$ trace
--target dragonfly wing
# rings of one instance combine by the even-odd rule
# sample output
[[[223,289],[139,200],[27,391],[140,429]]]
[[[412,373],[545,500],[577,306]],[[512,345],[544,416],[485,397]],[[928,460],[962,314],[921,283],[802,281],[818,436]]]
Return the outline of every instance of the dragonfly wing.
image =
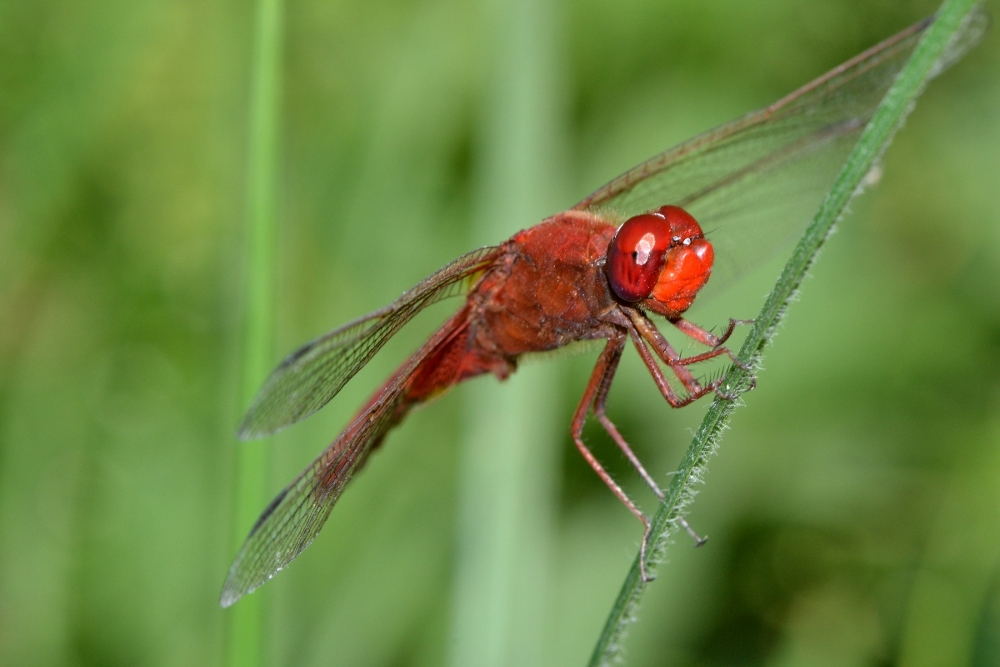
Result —
[[[624,219],[669,203],[684,207],[698,219],[717,251],[712,283],[716,285],[758,263],[809,223],[867,123],[928,26],[930,18],[907,29],[841,65],[778,102],[694,138],[648,160],[604,186],[578,204],[575,209],[601,211]],[[985,12],[974,12],[958,40],[951,46],[940,67],[947,66],[978,42],[988,22]]]
[[[273,371],[255,397],[239,428],[239,438],[250,439],[269,435],[312,414],[329,402],[396,332],[426,306],[451,296],[467,293],[503,250],[500,246],[482,248],[466,254],[433,274],[386,307],[317,338],[292,353]]]
[[[266,508],[251,530],[231,567],[220,597],[220,603],[224,608],[229,606],[267,581],[299,555],[314,540],[346,485],[367,459],[374,447],[401,418],[400,409],[405,410],[407,383],[419,366],[461,323],[452,319],[452,326],[443,328],[401,367],[381,392],[355,419],[342,434],[287,487]]]
[[[276,497],[264,511],[250,532],[230,570],[219,603],[225,608],[264,583],[287,565],[312,542],[325,522],[345,486],[370,453],[372,446],[391,426],[395,405],[389,402],[376,406],[362,414],[356,422]]]

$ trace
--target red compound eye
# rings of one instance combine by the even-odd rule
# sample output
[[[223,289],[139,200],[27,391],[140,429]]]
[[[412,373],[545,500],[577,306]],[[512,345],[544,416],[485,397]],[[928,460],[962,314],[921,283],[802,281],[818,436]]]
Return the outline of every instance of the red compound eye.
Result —
[[[609,246],[606,269],[609,282],[616,295],[624,301],[631,303],[646,299],[652,291],[663,268],[667,251],[671,244],[671,225],[662,213],[657,212],[631,217],[618,229]]]
[[[703,238],[704,234],[700,225],[693,216],[683,209],[677,206],[670,205],[666,205],[659,208],[655,213],[664,217],[670,223],[670,232],[672,236],[672,240],[675,245],[686,245],[685,241],[689,239]]]
[[[618,298],[630,303],[645,301],[650,308],[665,315],[676,315],[687,309],[710,276],[714,255],[711,244],[706,240],[699,224],[692,216],[679,207],[667,205],[653,212],[629,218],[617,231],[608,249],[606,270],[610,285]]]

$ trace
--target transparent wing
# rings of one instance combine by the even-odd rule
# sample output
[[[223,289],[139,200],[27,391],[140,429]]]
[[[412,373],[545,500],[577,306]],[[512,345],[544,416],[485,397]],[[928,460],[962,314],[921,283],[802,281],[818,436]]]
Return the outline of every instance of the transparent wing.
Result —
[[[423,360],[464,322],[453,318],[398,370],[382,390],[343,433],[287,487],[266,508],[251,530],[231,567],[220,597],[220,603],[224,608],[229,606],[267,581],[299,555],[314,540],[346,485],[364,463],[374,447],[399,420],[405,403],[407,384]]]
[[[754,265],[808,224],[839,172],[851,149],[932,19],[927,19],[880,43],[777,102],[685,142],[637,166],[593,193],[574,208],[582,210],[597,210],[624,218],[668,204],[683,206],[697,218],[714,244],[716,260],[712,283],[717,286]],[[939,65],[939,70],[954,62],[979,41],[988,24],[988,16],[980,10],[973,13]]]
[[[271,434],[312,414],[332,399],[343,387],[378,351],[390,338],[418,312],[427,306],[448,297],[467,292],[502,251],[501,247],[485,247],[466,254],[433,274],[386,307],[317,338],[292,353],[273,371],[255,397],[240,426],[239,435],[240,439],[251,439]]]

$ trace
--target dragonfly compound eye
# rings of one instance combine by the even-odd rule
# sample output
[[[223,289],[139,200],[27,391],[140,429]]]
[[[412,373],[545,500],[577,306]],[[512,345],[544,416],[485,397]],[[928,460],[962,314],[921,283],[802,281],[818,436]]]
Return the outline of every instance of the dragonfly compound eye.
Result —
[[[667,252],[671,245],[671,228],[667,218],[658,212],[635,216],[629,219],[618,229],[609,246],[606,267],[609,282],[616,295],[624,301],[631,303],[643,300],[649,296],[656,284],[664,264]]]
[[[676,206],[664,206],[655,211],[630,218],[619,228],[612,240],[608,251],[606,267],[609,283],[617,296],[630,304],[652,298],[657,304],[649,303],[650,307],[664,314],[678,314],[689,308],[697,293],[708,280],[714,259],[713,247],[705,238],[699,223],[687,212]]]

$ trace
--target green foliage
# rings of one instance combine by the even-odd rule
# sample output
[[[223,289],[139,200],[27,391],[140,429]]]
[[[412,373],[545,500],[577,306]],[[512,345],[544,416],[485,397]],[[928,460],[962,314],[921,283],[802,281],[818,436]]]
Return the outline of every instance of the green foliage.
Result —
[[[243,324],[247,149],[254,15],[247,2],[8,2],[0,8],[0,658],[0,665],[218,665],[224,660],[224,618],[216,600],[229,562]],[[1000,32],[994,30],[979,49],[930,87],[887,154],[883,182],[853,204],[766,357],[758,389],[748,394],[689,518],[711,541],[699,551],[678,542],[629,632],[628,664],[988,664],[994,651],[1000,545],[997,481],[1000,469],[1000,205],[994,191],[1000,153]],[[447,261],[485,240],[477,231],[487,151],[491,66],[483,47],[494,26],[476,3],[303,0],[286,6],[275,361],[296,344],[384,304]],[[935,9],[935,2],[586,1],[558,5],[552,52],[559,78],[550,89],[559,124],[543,148],[560,156],[556,207],[568,206],[619,172],[680,140],[771,101]],[[449,653],[455,570],[459,459],[475,387],[459,390],[411,416],[350,486],[315,545],[259,593],[270,598],[269,659],[275,665],[441,665]],[[638,544],[640,528],[561,437],[553,448],[557,477],[543,647],[546,665],[585,664]],[[610,414],[658,480],[667,484],[708,404],[671,412],[630,351],[611,394]],[[406,328],[328,408],[273,440],[269,496],[321,451],[364,399],[447,312],[447,304]],[[564,434],[593,361],[591,353],[536,363],[530,372],[548,375],[554,408],[525,430]],[[691,313],[705,327],[757,313],[783,262],[779,261]],[[587,427],[588,442],[649,512],[657,505],[598,429]],[[511,216],[510,229],[531,225],[547,211]]]

